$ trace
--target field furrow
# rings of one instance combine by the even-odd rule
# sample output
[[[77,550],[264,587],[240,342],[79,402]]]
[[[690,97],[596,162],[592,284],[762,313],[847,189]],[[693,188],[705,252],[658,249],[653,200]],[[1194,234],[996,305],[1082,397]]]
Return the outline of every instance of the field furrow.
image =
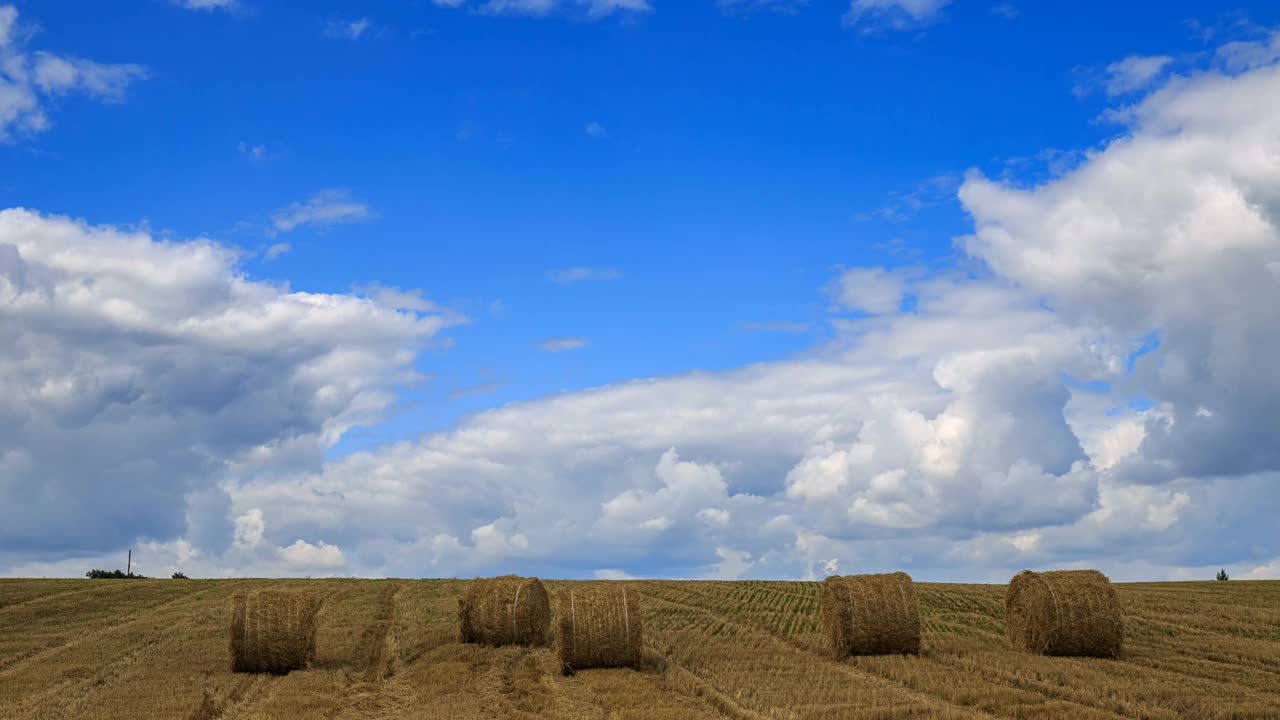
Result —
[[[594,669],[563,677],[551,648],[483,647],[458,642],[457,601],[465,583],[457,580],[318,580],[120,581],[0,581],[0,720],[167,718],[178,720],[257,720],[316,717],[343,720],[563,718],[567,720],[904,720],[908,718],[1018,718],[1022,720],[1280,720],[1280,582],[1178,583],[1117,586],[1126,619],[1126,649],[1118,660],[1042,657],[1012,650],[1005,636],[1002,586],[917,583],[923,630],[922,655],[832,659],[821,621],[819,582],[636,581],[644,598],[645,658],[640,668]],[[322,594],[316,661],[310,668],[279,677],[230,673],[226,632],[229,598],[238,590],[264,587],[307,589]],[[553,595],[577,583],[548,581]]]

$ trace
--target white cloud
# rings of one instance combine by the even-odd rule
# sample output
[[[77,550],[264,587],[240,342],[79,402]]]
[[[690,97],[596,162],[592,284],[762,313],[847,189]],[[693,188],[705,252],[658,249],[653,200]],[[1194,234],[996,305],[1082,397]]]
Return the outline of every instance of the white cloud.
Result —
[[[240,6],[238,0],[172,0],[175,5],[189,10],[204,11],[226,10],[228,11],[237,9]]]
[[[272,226],[269,234],[292,231],[305,223],[322,227],[344,223],[362,222],[370,218],[371,213],[367,204],[354,200],[348,191],[337,189],[319,191],[304,203],[296,202],[275,212],[272,217]]]
[[[359,39],[370,27],[371,23],[367,17],[363,17],[358,19],[347,21],[331,21],[328,28],[328,33],[332,36],[337,37],[341,37],[353,40]]]
[[[16,8],[11,5],[4,5],[0,7],[0,48],[7,47],[11,42],[14,28],[16,24],[18,13]]]
[[[1164,55],[1154,56],[1143,56],[1131,55],[1119,61],[1113,62],[1106,67],[1104,89],[1109,96],[1116,96],[1139,91],[1150,87],[1173,61],[1172,57]]]
[[[280,550],[280,554],[285,563],[294,570],[324,569],[329,570],[344,568],[347,563],[346,559],[339,547],[321,541],[314,545],[299,539],[292,544]]]
[[[1275,31],[1262,40],[1246,41],[1236,41],[1225,44],[1215,52],[1216,60],[1229,72],[1237,73],[1271,64],[1280,58],[1280,31]]]
[[[722,528],[728,527],[731,519],[731,512],[720,508],[705,508],[697,512],[696,516],[699,520],[710,526]]]
[[[1232,576],[1240,579],[1257,580],[1275,580],[1280,579],[1280,557],[1277,558],[1267,563],[1254,567],[1250,569],[1242,575]]]
[[[81,58],[57,55],[42,51],[27,53],[19,45],[17,37],[22,28],[18,23],[18,11],[11,5],[0,5],[0,142],[12,140],[15,135],[30,135],[49,129],[50,123],[45,108],[45,100],[51,97],[75,93],[87,95],[109,102],[121,102],[130,82],[146,76],[145,68],[135,64],[105,64]]]
[[[237,517],[235,523],[234,543],[239,546],[250,548],[258,546],[262,541],[265,531],[265,523],[263,514],[260,509],[254,508]]]
[[[0,477],[0,565],[15,552],[28,559],[121,546],[139,537],[165,542],[185,537],[211,564],[235,541],[250,545],[275,539],[268,505],[233,508],[225,487],[287,468],[319,467],[326,451],[352,426],[377,421],[393,398],[393,388],[418,380],[412,364],[418,348],[454,320],[444,314],[398,310],[366,297],[298,292],[245,277],[236,251],[211,241],[158,241],[144,231],[126,231],[12,208],[0,212]]]
[[[583,348],[591,344],[588,339],[580,337],[554,337],[541,340],[536,344],[540,349],[547,352],[562,352],[575,350]]]
[[[950,0],[853,0],[843,19],[845,24],[862,28],[863,32],[873,32],[884,29],[897,30],[905,30],[917,28],[935,21],[941,16],[941,11],[950,4]]]
[[[81,92],[111,101],[121,102],[128,84],[136,78],[145,77],[145,72],[140,65],[110,65],[77,58],[64,58],[44,52],[38,52],[34,55],[33,78],[38,88],[48,95],[57,95]]]
[[[544,16],[560,12],[579,12],[589,19],[597,19],[616,14],[637,14],[653,12],[653,8],[649,0],[432,0],[436,6],[447,8],[468,8],[482,14]]]
[[[609,135],[606,129],[599,122],[591,121],[585,127],[584,132],[589,136],[596,139],[607,139]]]
[[[1278,309],[1251,299],[1276,295],[1277,235],[1280,71],[1266,66],[1237,77],[1208,74],[1171,82],[1136,106],[1130,132],[1038,187],[1020,189],[970,175],[959,193],[976,226],[960,245],[997,273],[985,281],[951,274],[884,278],[885,271],[862,269],[837,281],[835,297],[874,314],[836,322],[837,340],[801,359],[619,384],[501,407],[469,418],[454,430],[343,459],[297,480],[293,491],[274,500],[268,484],[235,490],[236,507],[272,507],[288,533],[338,538],[365,548],[372,572],[411,572],[412,546],[438,534],[458,538],[501,517],[505,536],[523,535],[522,563],[556,568],[555,574],[589,574],[604,566],[642,575],[817,576],[831,561],[851,572],[898,567],[923,569],[926,577],[996,579],[1026,565],[1090,564],[1164,576],[1217,562],[1246,569],[1265,565],[1280,552],[1267,527],[1277,508],[1271,484],[1280,473],[1273,413],[1280,391],[1267,359],[1280,355]],[[1127,371],[1127,358],[1155,328],[1162,344]],[[470,556],[464,553],[433,567],[510,568]],[[1150,412],[1111,412],[1139,394],[1156,403]],[[367,536],[379,537],[424,536],[406,549]],[[895,309],[904,293],[918,299],[910,314]],[[1097,391],[1073,383],[1109,382]],[[338,513],[327,497],[345,497]]]
[[[714,551],[719,560],[714,566],[713,578],[721,580],[736,580],[741,578],[753,565],[751,553],[720,546],[716,546]]]
[[[854,268],[842,272],[839,277],[828,286],[827,291],[830,298],[845,309],[875,314],[893,313],[898,311],[906,291],[907,275],[901,271],[892,271],[881,268]]]
[[[268,247],[264,254],[265,260],[272,260],[291,251],[291,244],[282,242],[280,243],[275,243]]]
[[[621,273],[614,267],[593,267],[577,266],[573,267],[551,270],[547,272],[547,277],[553,281],[562,284],[569,284],[589,280],[613,280],[621,277]]]
[[[1124,579],[1168,577],[1224,566],[1240,575],[1273,573],[1280,546],[1273,529],[1280,478],[1280,435],[1273,418],[1280,401],[1280,306],[1262,300],[1280,293],[1280,67],[1265,64],[1235,76],[1212,71],[1170,79],[1135,105],[1122,135],[1038,186],[1015,186],[970,174],[959,191],[974,228],[958,245],[989,268],[976,279],[966,269],[894,276],[873,268],[851,268],[832,287],[838,303],[871,311],[857,318],[832,318],[835,338],[799,357],[729,370],[642,379],[506,405],[469,416],[452,429],[326,461],[322,452],[342,431],[385,407],[393,377],[413,367],[413,345],[439,329],[369,298],[300,295],[240,278],[224,248],[206,243],[168,245],[17,210],[0,216],[0,466],[25,494],[0,500],[0,566],[58,568],[69,552],[88,558],[137,532],[165,544],[184,537],[201,553],[192,568],[292,571],[281,555],[297,538],[325,539],[359,575],[482,574],[522,568],[548,576],[818,577],[821,572],[908,569],[922,579],[1004,580],[1020,567],[1093,565]],[[134,503],[117,498],[124,486],[166,511],[139,525]],[[37,482],[78,503],[31,504]],[[225,551],[215,552],[218,529],[197,526],[206,517],[223,518]],[[257,537],[254,509],[263,521],[258,544],[241,548],[230,539]],[[106,516],[115,531],[89,530],[84,518]],[[1159,347],[1131,360],[1154,333]]]

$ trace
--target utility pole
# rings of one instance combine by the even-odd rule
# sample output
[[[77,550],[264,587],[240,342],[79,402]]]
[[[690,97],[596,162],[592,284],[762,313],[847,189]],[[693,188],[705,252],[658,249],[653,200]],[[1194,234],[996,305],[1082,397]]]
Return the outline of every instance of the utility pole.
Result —
[[[131,575],[131,547],[128,552],[127,569],[127,575]]]

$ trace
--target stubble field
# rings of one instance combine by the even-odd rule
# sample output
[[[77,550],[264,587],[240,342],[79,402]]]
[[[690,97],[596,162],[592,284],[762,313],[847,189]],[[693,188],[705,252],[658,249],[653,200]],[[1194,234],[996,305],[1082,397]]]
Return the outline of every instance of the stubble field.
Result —
[[[828,656],[821,631],[817,582],[637,581],[645,602],[646,665],[633,669],[585,670],[572,677],[561,676],[549,649],[471,647],[457,642],[457,602],[462,580],[268,580],[170,581],[0,580],[0,718],[192,718],[201,720],[253,718],[616,718],[620,720],[739,718],[964,718],[1115,719],[1280,718],[1280,581],[1128,584],[1116,586],[1125,614],[1126,650],[1119,660],[1036,657],[1011,650],[1004,636],[1003,585],[916,584],[923,615],[923,654],[918,657],[867,657],[838,662]],[[229,599],[236,591],[263,587],[306,588],[323,594],[317,659],[312,668],[282,677],[229,673],[227,627]],[[572,583],[547,582],[552,594]]]

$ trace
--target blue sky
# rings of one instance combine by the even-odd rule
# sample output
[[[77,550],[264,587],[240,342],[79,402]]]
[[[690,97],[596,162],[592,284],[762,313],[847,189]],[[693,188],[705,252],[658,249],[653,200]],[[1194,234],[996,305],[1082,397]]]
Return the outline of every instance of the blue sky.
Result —
[[[364,390],[382,393],[358,421],[333,420],[367,408],[358,401],[299,435],[264,436],[203,460],[219,470],[181,470],[186,483],[159,494],[184,498],[187,518],[210,486],[229,528],[279,527],[249,488],[305,471],[299,467],[245,470],[246,446],[282,447],[313,431],[325,437],[307,456],[313,478],[359,451],[374,458],[398,441],[429,446],[485,420],[483,411],[648,378],[734,377],[743,370],[860,353],[859,336],[890,316],[924,318],[915,298],[992,284],[1028,293],[1030,307],[1054,308],[1047,321],[1114,343],[1121,358],[1178,320],[1156,312],[1132,328],[1091,305],[1111,280],[1081,276],[1081,288],[1038,283],[999,238],[1017,236],[1019,215],[984,204],[982,182],[1052,198],[1080,169],[1152,128],[1123,114],[1212,74],[1244,82],[1267,62],[1232,63],[1242,49],[1264,57],[1280,12],[1273,3],[1071,3],[861,0],[742,2],[640,0],[284,3],[261,0],[133,0],[87,11],[80,1],[14,2],[6,53],[31,66],[34,80],[6,79],[37,102],[7,120],[0,92],[0,206],[146,234],[158,248],[206,239],[240,253],[220,273],[335,298],[372,297],[407,312],[388,290],[419,294],[408,315],[442,324],[390,343],[413,353]],[[1100,395],[1098,413],[1119,423],[1188,399],[1136,378],[1163,368],[1167,337],[1110,378],[1064,360],[1054,373],[1080,408]],[[611,560],[558,569],[574,575],[607,570],[692,574],[743,551],[758,563],[769,548],[705,540],[701,559],[672,559],[641,539]],[[739,480],[760,497],[795,497],[804,446],[849,440],[841,420],[827,418],[775,459],[775,477]],[[480,548],[491,524],[511,537],[526,537],[516,499],[477,513],[469,548]],[[733,496],[735,452],[713,442],[689,439],[696,461],[721,467]],[[194,542],[195,529],[143,522],[149,543]],[[354,560],[358,534],[345,529],[344,570],[392,572],[386,562]],[[438,565],[440,571],[509,566],[520,553],[508,548],[479,564]],[[37,70],[51,56],[81,73],[60,81]],[[881,276],[893,285],[888,310],[865,297]],[[314,527],[296,532],[309,550],[338,542]],[[90,549],[79,546],[17,562],[62,562]],[[1265,544],[1238,562],[1264,566],[1280,549]],[[416,542],[468,537],[465,529],[422,532]],[[643,462],[653,472],[664,448],[646,446]],[[935,422],[942,405],[922,399],[919,413]],[[816,519],[807,531],[832,538],[842,534]],[[181,436],[201,453],[223,441]],[[621,478],[597,505],[626,494]],[[597,451],[629,441],[602,438]],[[1160,573],[1186,564],[1171,556]],[[405,366],[424,377],[407,384]],[[915,287],[944,280],[954,288]]]
[[[697,368],[718,369],[788,356],[822,337],[826,303],[818,290],[838,266],[891,265],[944,258],[966,222],[953,190],[971,166],[999,175],[1010,161],[1053,148],[1088,148],[1116,129],[1091,123],[1108,97],[1073,95],[1083,70],[1135,52],[1196,53],[1206,47],[1186,21],[1222,22],[1223,16],[1199,2],[1124,9],[1112,3],[1055,8],[1029,4],[1009,19],[987,3],[954,3],[910,31],[844,26],[840,3],[816,2],[789,14],[766,11],[727,13],[708,0],[604,17],[495,17],[419,3],[259,3],[231,11],[191,11],[161,2],[131,2],[91,16],[75,1],[19,7],[40,26],[32,44],[109,62],[141,63],[149,76],[129,88],[127,102],[100,108],[93,99],[60,99],[54,130],[6,148],[3,202],[115,224],[147,223],[173,237],[211,236],[253,252],[287,241],[290,253],[245,263],[250,274],[330,293],[374,283],[416,289],[470,317],[472,323],[449,333],[454,348],[424,355],[418,367],[435,380],[405,396],[402,414],[387,424],[353,433],[336,451],[446,426],[463,412],[551,392]],[[366,219],[266,236],[272,213],[328,189],[340,189],[369,210]],[[546,273],[576,267],[601,269],[617,277],[556,284]],[[591,344],[573,352],[541,353],[536,343],[549,337],[582,337]],[[1263,24],[1280,14],[1260,3],[1248,16]],[[335,27],[364,20],[370,25],[354,38]],[[917,211],[902,199],[915,193],[930,206]],[[895,239],[920,256],[889,252]],[[771,322],[793,332],[750,331]],[[1012,173],[1043,171],[1036,161]]]

